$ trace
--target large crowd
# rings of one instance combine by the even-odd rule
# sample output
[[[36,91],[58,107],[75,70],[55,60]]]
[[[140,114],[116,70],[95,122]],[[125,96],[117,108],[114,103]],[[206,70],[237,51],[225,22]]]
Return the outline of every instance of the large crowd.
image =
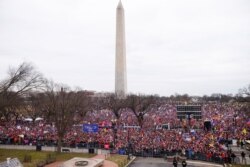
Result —
[[[81,124],[73,125],[71,129],[65,135],[63,143],[67,146],[79,147],[90,143],[95,143],[99,146],[107,148],[113,148],[117,150],[130,146],[134,152],[150,149],[165,150],[169,151],[178,150],[183,154],[190,156],[194,153],[200,152],[206,154],[208,160],[214,153],[219,154],[223,158],[228,153],[226,148],[228,140],[234,139],[241,142],[250,138],[248,120],[249,119],[244,110],[242,110],[242,104],[236,103],[207,103],[202,105],[202,119],[198,120],[193,119],[189,120],[181,120],[177,118],[176,104],[164,104],[157,109],[147,112],[144,116],[143,123],[140,127],[136,117],[132,111],[128,109],[121,111],[120,118],[116,118],[114,114],[109,110],[92,111],[87,113]],[[42,141],[44,145],[56,145],[57,141],[57,131],[53,123],[47,123],[46,120],[41,120],[32,122],[23,120],[2,123],[0,126],[0,140],[1,144],[12,144],[35,145],[38,141]],[[99,129],[97,133],[87,133],[83,132],[82,124],[99,124]],[[211,129],[204,128],[204,121],[211,121]],[[170,127],[164,129],[162,125],[169,125]]]

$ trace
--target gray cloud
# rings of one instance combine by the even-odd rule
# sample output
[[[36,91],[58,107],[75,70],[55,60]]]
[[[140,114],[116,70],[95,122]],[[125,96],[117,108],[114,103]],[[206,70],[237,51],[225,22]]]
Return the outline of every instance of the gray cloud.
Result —
[[[216,93],[237,93],[238,89],[250,83],[249,77],[250,73],[250,2],[246,0],[203,0],[178,1],[160,0],[155,1],[149,0],[123,1],[126,14],[127,60],[128,78],[128,92],[136,92],[168,95],[176,93],[187,93],[197,95]],[[48,78],[73,86],[79,86],[85,89],[101,91],[114,91],[114,73],[115,21],[115,11],[118,1],[84,0],[77,0],[73,1],[67,0],[1,0],[0,5],[0,79],[4,76],[9,66],[14,66],[24,61],[33,62],[38,69]]]

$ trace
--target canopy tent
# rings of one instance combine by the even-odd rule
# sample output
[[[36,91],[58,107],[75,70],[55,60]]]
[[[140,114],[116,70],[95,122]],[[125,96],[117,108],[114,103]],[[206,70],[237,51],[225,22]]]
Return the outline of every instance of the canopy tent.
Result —
[[[20,135],[19,136],[19,137],[24,138],[24,135],[22,134]]]
[[[25,118],[24,121],[33,121],[33,119],[31,118]]]
[[[34,120],[37,121],[43,120],[43,118],[39,117],[38,117]]]

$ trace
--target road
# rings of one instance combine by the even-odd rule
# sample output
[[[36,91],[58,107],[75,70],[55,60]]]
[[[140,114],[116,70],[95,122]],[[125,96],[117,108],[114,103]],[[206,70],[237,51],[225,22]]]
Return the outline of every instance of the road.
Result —
[[[173,166],[171,162],[167,162],[162,159],[164,158],[136,158],[136,160],[128,167],[173,167]],[[179,163],[178,166],[179,167],[183,166]],[[195,166],[191,166],[189,165],[186,167],[193,167]]]

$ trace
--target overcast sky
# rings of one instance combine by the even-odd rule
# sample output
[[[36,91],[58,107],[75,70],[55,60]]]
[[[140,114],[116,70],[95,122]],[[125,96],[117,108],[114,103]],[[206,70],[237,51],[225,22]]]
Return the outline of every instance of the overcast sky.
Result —
[[[200,95],[216,93],[235,94],[241,88],[250,84],[250,0],[122,0],[125,11],[127,55],[127,64],[128,92],[165,95],[166,96],[177,93],[181,94]],[[114,91],[115,61],[115,23],[117,0],[0,0],[0,79],[4,78],[9,66],[16,66],[24,61],[32,63],[44,76],[57,82],[66,84],[73,87],[78,86],[83,89],[99,91]]]

